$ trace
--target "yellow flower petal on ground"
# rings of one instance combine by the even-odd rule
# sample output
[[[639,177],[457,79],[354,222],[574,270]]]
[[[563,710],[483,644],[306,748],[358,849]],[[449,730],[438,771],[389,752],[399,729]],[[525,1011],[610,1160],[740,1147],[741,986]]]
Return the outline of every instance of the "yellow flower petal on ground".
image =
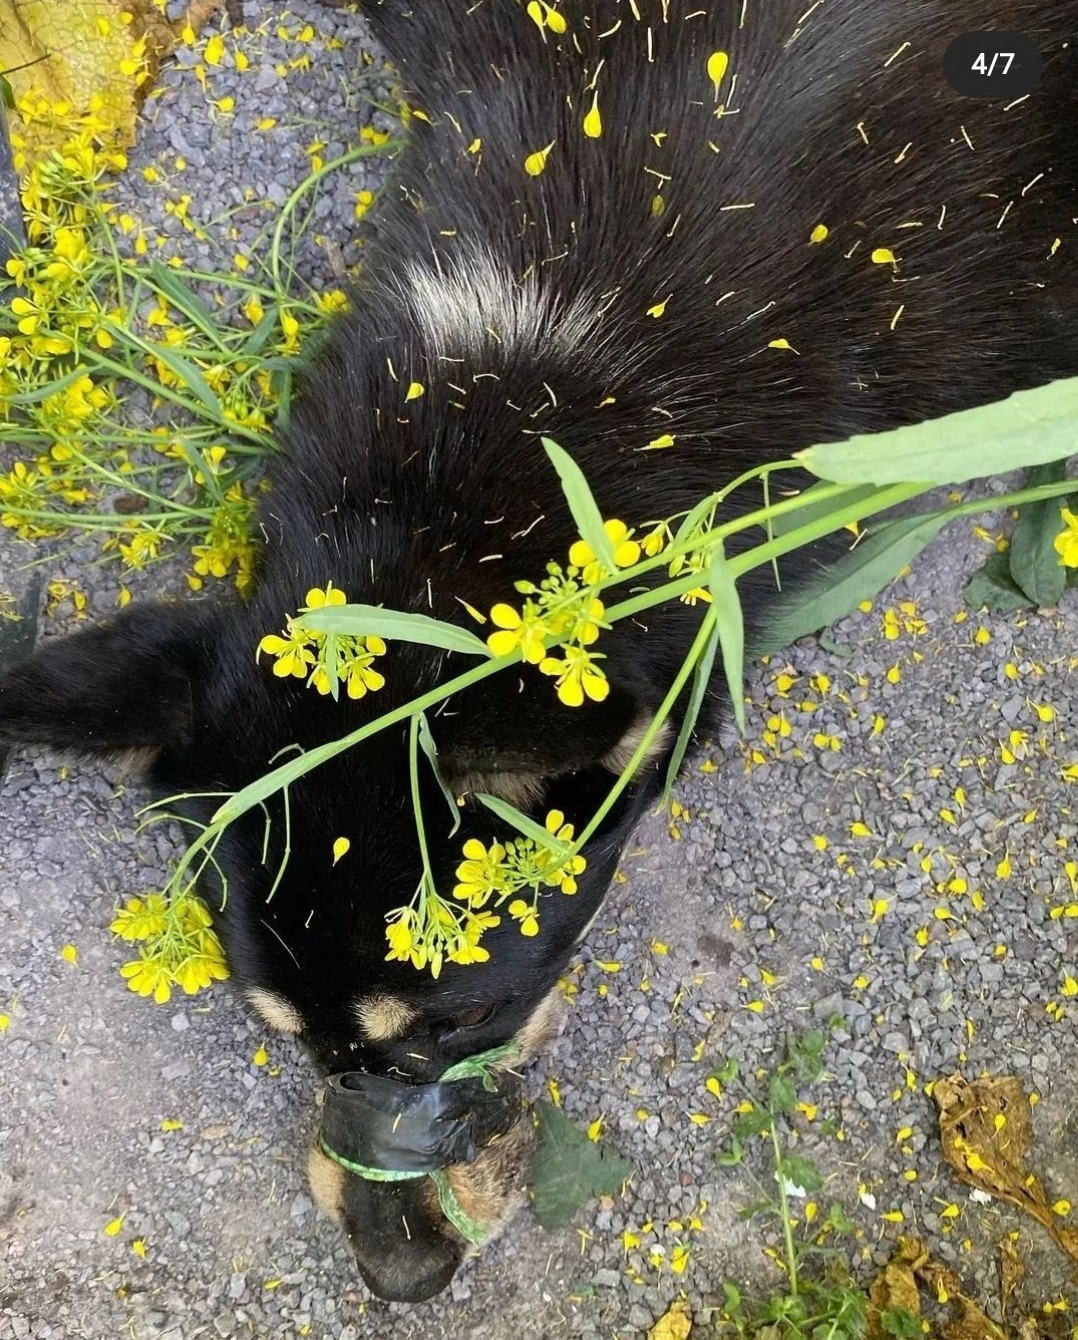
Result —
[[[333,865],[335,865],[346,855],[350,848],[351,844],[348,838],[343,836],[337,838],[333,844]]]
[[[717,50],[708,57],[707,64],[707,75],[713,86],[716,103],[718,100],[718,94],[720,85],[729,65],[729,56],[725,51]]]
[[[425,394],[425,385],[416,381],[409,383],[405,398],[406,403],[419,398]]]
[[[103,1231],[106,1236],[113,1237],[119,1234],[122,1228],[124,1220],[124,1215],[120,1215],[105,1225]]]
[[[813,244],[819,244],[826,240],[829,233],[828,227],[824,223],[819,223],[811,230],[809,241]]]

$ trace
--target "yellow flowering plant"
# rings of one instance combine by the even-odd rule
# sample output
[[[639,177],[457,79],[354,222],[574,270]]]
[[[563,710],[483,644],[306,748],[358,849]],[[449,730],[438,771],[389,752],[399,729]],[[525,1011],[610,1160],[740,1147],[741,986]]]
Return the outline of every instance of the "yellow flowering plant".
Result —
[[[285,255],[286,231],[299,201],[323,176],[358,157],[388,151],[394,145],[364,143],[338,160],[323,165],[294,192],[279,214],[268,261],[223,274],[190,269],[164,244],[112,201],[112,178],[127,162],[100,94],[83,109],[30,92],[17,100],[18,128],[10,135],[28,242],[0,271],[0,454],[0,521],[26,541],[80,530],[98,535],[105,555],[138,570],[180,545],[191,559],[187,581],[196,590],[208,580],[231,579],[243,595],[253,587],[255,501],[276,415],[289,401],[295,353],[345,301],[341,291],[318,296],[305,289]],[[124,416],[124,403],[136,389],[150,394],[158,407],[151,427]],[[173,211],[195,242],[207,239],[181,203]]]

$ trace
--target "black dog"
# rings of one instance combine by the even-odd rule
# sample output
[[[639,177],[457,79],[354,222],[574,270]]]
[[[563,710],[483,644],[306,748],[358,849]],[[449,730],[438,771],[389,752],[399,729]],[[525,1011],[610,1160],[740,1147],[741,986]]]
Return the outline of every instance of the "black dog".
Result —
[[[354,600],[420,612],[473,627],[460,600],[487,612],[578,538],[539,436],[554,437],[585,470],[605,516],[636,526],[683,511],[748,467],[816,442],[930,417],[1078,372],[1078,109],[1071,45],[1078,34],[1077,0],[559,0],[389,0],[369,5],[370,26],[399,68],[417,114],[379,217],[355,304],[307,372],[260,521],[265,540],[256,593],[246,604],[142,607],[43,651],[0,683],[0,737],[87,752],[149,751],[158,792],[235,791],[266,771],[278,751],[334,739],[474,664],[462,656],[390,642],[382,692],[336,703],[255,661],[258,642],[330,580]],[[431,975],[386,958],[385,913],[410,902],[420,877],[404,731],[394,728],[312,772],[291,789],[291,856],[281,885],[267,902],[284,839],[279,803],[265,862],[262,816],[248,813],[217,852],[230,889],[220,926],[233,970],[268,1023],[299,1035],[322,1068],[430,1084],[456,1062],[516,1038],[527,1057],[555,1028],[556,979],[600,904],[623,843],[656,788],[673,738],[668,734],[592,840],[577,894],[544,899],[540,935],[526,939],[508,917],[486,937],[491,961]],[[501,794],[542,821],[555,808],[580,828],[601,802],[670,684],[699,624],[700,609],[678,602],[602,635],[609,697],[567,710],[533,666],[493,677],[431,718],[443,772],[457,792]],[[310,1175],[320,1202],[346,1225],[369,1287],[386,1298],[420,1300],[446,1285],[465,1249],[463,1234],[443,1217],[432,1180],[370,1181],[315,1150]],[[960,98],[943,80],[942,52],[958,33],[991,27],[1031,35],[1045,58],[1040,86],[1015,104]],[[445,1176],[466,1216],[486,1229],[516,1209],[531,1126],[524,1117]],[[466,803],[460,833],[449,837],[444,800],[426,768],[421,789],[435,880],[451,890],[464,841],[509,835],[484,807]],[[744,581],[740,595],[758,616],[768,584]],[[352,848],[334,867],[332,844],[344,835]],[[217,802],[190,803],[204,822]],[[641,450],[666,433],[672,447]]]

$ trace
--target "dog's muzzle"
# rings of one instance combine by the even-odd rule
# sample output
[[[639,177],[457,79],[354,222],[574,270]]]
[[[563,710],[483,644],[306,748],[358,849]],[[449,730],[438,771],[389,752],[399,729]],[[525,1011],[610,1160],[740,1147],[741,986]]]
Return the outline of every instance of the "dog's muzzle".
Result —
[[[451,1165],[472,1162],[483,1147],[510,1129],[521,1115],[521,1082],[517,1075],[503,1070],[416,1085],[360,1071],[341,1072],[327,1078],[320,1141],[323,1153],[346,1169],[372,1180],[396,1180],[436,1173]]]

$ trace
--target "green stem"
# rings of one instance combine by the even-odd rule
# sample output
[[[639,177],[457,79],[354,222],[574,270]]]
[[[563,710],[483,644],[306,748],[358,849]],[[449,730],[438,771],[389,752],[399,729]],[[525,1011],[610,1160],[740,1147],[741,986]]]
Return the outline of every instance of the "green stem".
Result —
[[[775,1113],[771,1112],[770,1133],[773,1147],[779,1198],[789,1282],[789,1289],[791,1296],[798,1296],[798,1284],[797,1257],[794,1241],[785,1179],[783,1171],[782,1150],[778,1135]]]
[[[626,767],[619,776],[602,803],[571,848],[570,855],[577,854],[598,828],[619,797],[634,778],[636,770],[673,708],[707,643],[717,619],[717,612],[713,605],[709,605],[692,644],[671,686]]]

